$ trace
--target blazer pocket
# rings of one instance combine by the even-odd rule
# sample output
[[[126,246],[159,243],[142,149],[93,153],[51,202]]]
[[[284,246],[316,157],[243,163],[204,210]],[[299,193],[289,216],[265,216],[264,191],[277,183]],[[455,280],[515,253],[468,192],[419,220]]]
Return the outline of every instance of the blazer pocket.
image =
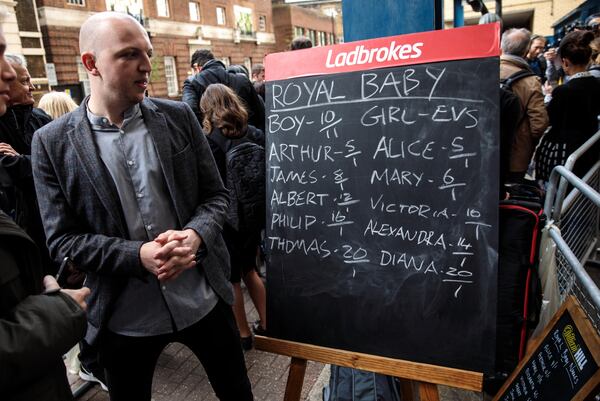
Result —
[[[188,157],[190,153],[191,155],[191,144],[188,143],[183,149],[175,152],[172,156],[172,160],[175,162],[181,160],[185,160],[187,155]]]

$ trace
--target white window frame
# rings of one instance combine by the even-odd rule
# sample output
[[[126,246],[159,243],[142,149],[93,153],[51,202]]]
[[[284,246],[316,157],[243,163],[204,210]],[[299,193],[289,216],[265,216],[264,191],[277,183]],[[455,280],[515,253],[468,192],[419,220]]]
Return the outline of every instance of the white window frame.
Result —
[[[66,3],[70,5],[85,6],[85,0],[66,0]]]
[[[176,62],[175,57],[171,56],[164,56],[165,80],[167,84],[167,93],[170,97],[179,95],[179,84],[177,79]]]
[[[226,8],[221,6],[217,6],[216,9],[216,21],[217,25],[227,25],[227,15]]]
[[[194,1],[189,1],[189,8],[190,20],[198,22],[201,21],[200,5],[198,2]]]
[[[231,63],[229,57],[224,57],[219,61],[222,61],[225,66],[225,67],[229,67]]]
[[[168,0],[156,0],[157,14],[158,17],[167,17],[167,19],[170,15],[169,4]]]

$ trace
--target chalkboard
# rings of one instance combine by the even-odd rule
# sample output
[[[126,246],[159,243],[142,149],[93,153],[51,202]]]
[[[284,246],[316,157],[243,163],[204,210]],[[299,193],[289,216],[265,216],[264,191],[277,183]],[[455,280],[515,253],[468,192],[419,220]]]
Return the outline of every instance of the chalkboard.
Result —
[[[520,401],[549,400],[558,401],[583,400],[600,384],[600,373],[598,364],[600,363],[600,340],[597,333],[587,320],[575,298],[571,297],[555,316],[537,342],[532,351],[528,353],[494,399],[494,401]]]
[[[444,32],[400,36],[267,57],[267,214],[266,247],[267,253],[268,331],[272,337],[352,351],[481,372],[492,371],[495,342],[499,141],[497,26],[459,29],[469,40],[451,41]],[[438,60],[450,50],[454,57],[462,57],[460,43],[472,43],[475,34],[486,51],[464,54],[464,59]],[[327,73],[313,75],[309,60],[318,60],[322,54]],[[405,50],[396,66],[387,54],[398,48]],[[295,69],[294,76],[288,79],[277,67],[289,65]],[[356,64],[374,54],[373,63]],[[354,69],[346,65],[354,58]]]

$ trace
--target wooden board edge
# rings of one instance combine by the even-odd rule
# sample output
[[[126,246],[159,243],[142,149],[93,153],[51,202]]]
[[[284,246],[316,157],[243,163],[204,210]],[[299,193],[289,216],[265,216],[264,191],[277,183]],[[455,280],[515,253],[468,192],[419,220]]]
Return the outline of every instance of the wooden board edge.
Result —
[[[537,351],[539,347],[554,326],[566,311],[567,309],[577,326],[580,322],[585,329],[594,331],[592,335],[597,336],[580,307],[578,302],[574,296],[569,296],[561,306],[539,336],[537,336],[529,350],[491,401],[499,401],[500,397],[506,390],[521,371],[524,366],[529,362],[531,358]],[[590,350],[589,344],[584,335],[581,336]],[[584,393],[581,391],[587,388],[585,385],[577,394],[578,396]],[[594,349],[594,353],[596,354],[600,353],[600,350]],[[590,380],[591,381],[596,377],[596,373]],[[596,360],[596,355],[593,356]]]
[[[600,338],[596,330],[589,320],[583,309],[579,304],[575,297],[569,295],[568,300],[571,302],[568,302],[567,308],[581,334],[582,339],[599,367],[600,367]]]
[[[380,356],[365,354],[325,347],[260,336],[255,336],[255,349],[263,351],[324,363],[354,368],[411,380],[444,385],[452,387],[481,392],[483,383],[483,373],[464,370],[384,357]]]
[[[592,377],[580,390],[571,401],[583,401],[589,398],[588,397],[600,383],[600,368]]]

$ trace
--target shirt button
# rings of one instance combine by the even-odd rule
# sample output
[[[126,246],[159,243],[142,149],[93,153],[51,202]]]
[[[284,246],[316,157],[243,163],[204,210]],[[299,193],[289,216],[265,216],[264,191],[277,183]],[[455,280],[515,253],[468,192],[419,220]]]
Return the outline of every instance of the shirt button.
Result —
[[[148,224],[150,225],[147,225],[146,227],[148,231],[152,230],[152,225]]]
[[[134,161],[130,160],[128,162],[127,160],[127,164],[130,166],[132,166],[136,163]]]
[[[143,197],[144,196],[143,193],[137,193],[136,195],[138,199]]]
[[[125,134],[124,130],[119,130],[120,134]]]
[[[105,118],[103,118],[101,119],[102,123],[107,124],[108,122],[109,121]]]
[[[166,290],[166,286],[162,286],[162,290],[165,291]]]

